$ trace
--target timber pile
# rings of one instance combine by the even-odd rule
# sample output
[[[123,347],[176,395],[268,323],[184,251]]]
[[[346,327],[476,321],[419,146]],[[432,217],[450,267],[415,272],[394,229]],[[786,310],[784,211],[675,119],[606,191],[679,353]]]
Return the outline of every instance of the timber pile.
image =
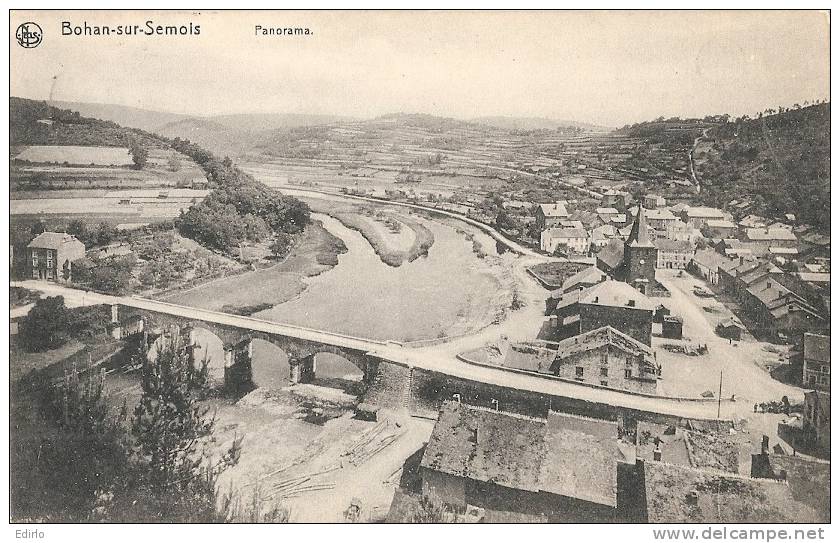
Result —
[[[312,481],[312,479],[341,468],[341,464],[335,464],[325,468],[320,471],[301,475],[289,478],[279,481],[273,485],[273,490],[261,499],[266,500],[271,498],[282,499],[294,497],[304,493],[332,489],[336,486],[334,482],[323,482],[319,483]]]
[[[348,461],[354,466],[358,466],[368,461],[395,441],[402,435],[403,431],[398,430],[399,426],[387,420],[377,424],[357,438],[341,456],[348,457]]]

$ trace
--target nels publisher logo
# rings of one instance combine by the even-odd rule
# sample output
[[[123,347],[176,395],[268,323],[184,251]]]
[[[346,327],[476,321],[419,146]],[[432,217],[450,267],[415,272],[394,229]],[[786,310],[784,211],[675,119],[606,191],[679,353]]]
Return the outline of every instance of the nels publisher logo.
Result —
[[[15,36],[18,43],[21,47],[28,48],[32,48],[36,47],[41,43],[43,36],[43,32],[41,28],[37,23],[31,22],[27,22],[19,25],[16,31]]]

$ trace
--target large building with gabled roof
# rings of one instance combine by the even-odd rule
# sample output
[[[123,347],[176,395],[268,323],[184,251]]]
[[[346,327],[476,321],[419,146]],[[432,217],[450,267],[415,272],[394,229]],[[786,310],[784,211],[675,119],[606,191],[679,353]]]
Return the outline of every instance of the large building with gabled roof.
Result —
[[[658,251],[650,235],[646,220],[644,207],[640,206],[627,239],[623,244],[618,240],[613,240],[597,254],[597,266],[617,280],[625,282],[646,295],[650,295],[656,286],[655,273],[658,255]]]

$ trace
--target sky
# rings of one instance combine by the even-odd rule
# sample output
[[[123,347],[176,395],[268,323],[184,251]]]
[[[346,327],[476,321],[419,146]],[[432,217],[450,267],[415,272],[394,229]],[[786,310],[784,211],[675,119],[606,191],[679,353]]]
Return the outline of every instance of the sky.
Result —
[[[485,116],[541,117],[615,126],[666,116],[700,116],[719,113],[742,114],[829,97],[829,21],[827,13],[798,11],[540,12],[374,12],[364,11],[344,12],[25,12],[11,12],[11,94],[28,98],[107,103],[202,116],[233,113],[298,113],[343,115],[366,118],[394,112],[423,113],[461,118]],[[144,25],[148,19],[156,25],[200,25],[199,36],[62,36],[62,25]],[[35,48],[22,48],[15,41],[15,28],[30,20],[43,28],[43,41]],[[254,26],[310,28],[309,36],[261,36]]]

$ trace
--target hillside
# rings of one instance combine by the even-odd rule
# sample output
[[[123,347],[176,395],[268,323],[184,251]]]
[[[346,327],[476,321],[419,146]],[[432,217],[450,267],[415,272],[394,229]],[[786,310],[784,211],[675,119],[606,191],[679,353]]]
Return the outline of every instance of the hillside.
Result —
[[[123,127],[114,122],[82,116],[79,112],[59,108],[40,101],[11,97],[9,102],[10,146],[37,145],[128,147],[133,140],[151,148],[165,148],[169,146],[167,142],[152,134],[139,129]]]
[[[497,116],[486,116],[469,119],[472,122],[506,130],[520,130],[524,131],[535,130],[556,130],[573,132],[575,129],[579,129],[596,132],[608,132],[612,128],[573,121],[557,120],[540,117],[519,117]]]
[[[125,127],[135,128],[150,132],[157,132],[158,128],[167,124],[188,118],[188,115],[156,111],[121,105],[77,102],[51,101],[51,105],[60,108],[76,111],[84,116],[113,122]]]
[[[156,132],[165,137],[187,139],[218,155],[223,156],[237,157],[251,149],[258,134],[228,127],[212,120],[193,117],[187,117],[159,127]]]
[[[754,203],[748,212],[779,218],[788,212],[826,232],[830,229],[830,103],[796,109],[754,119],[740,119],[717,126],[709,131],[702,149],[697,151],[698,170],[704,189],[702,197],[708,204],[722,206],[734,199],[746,199]]]

